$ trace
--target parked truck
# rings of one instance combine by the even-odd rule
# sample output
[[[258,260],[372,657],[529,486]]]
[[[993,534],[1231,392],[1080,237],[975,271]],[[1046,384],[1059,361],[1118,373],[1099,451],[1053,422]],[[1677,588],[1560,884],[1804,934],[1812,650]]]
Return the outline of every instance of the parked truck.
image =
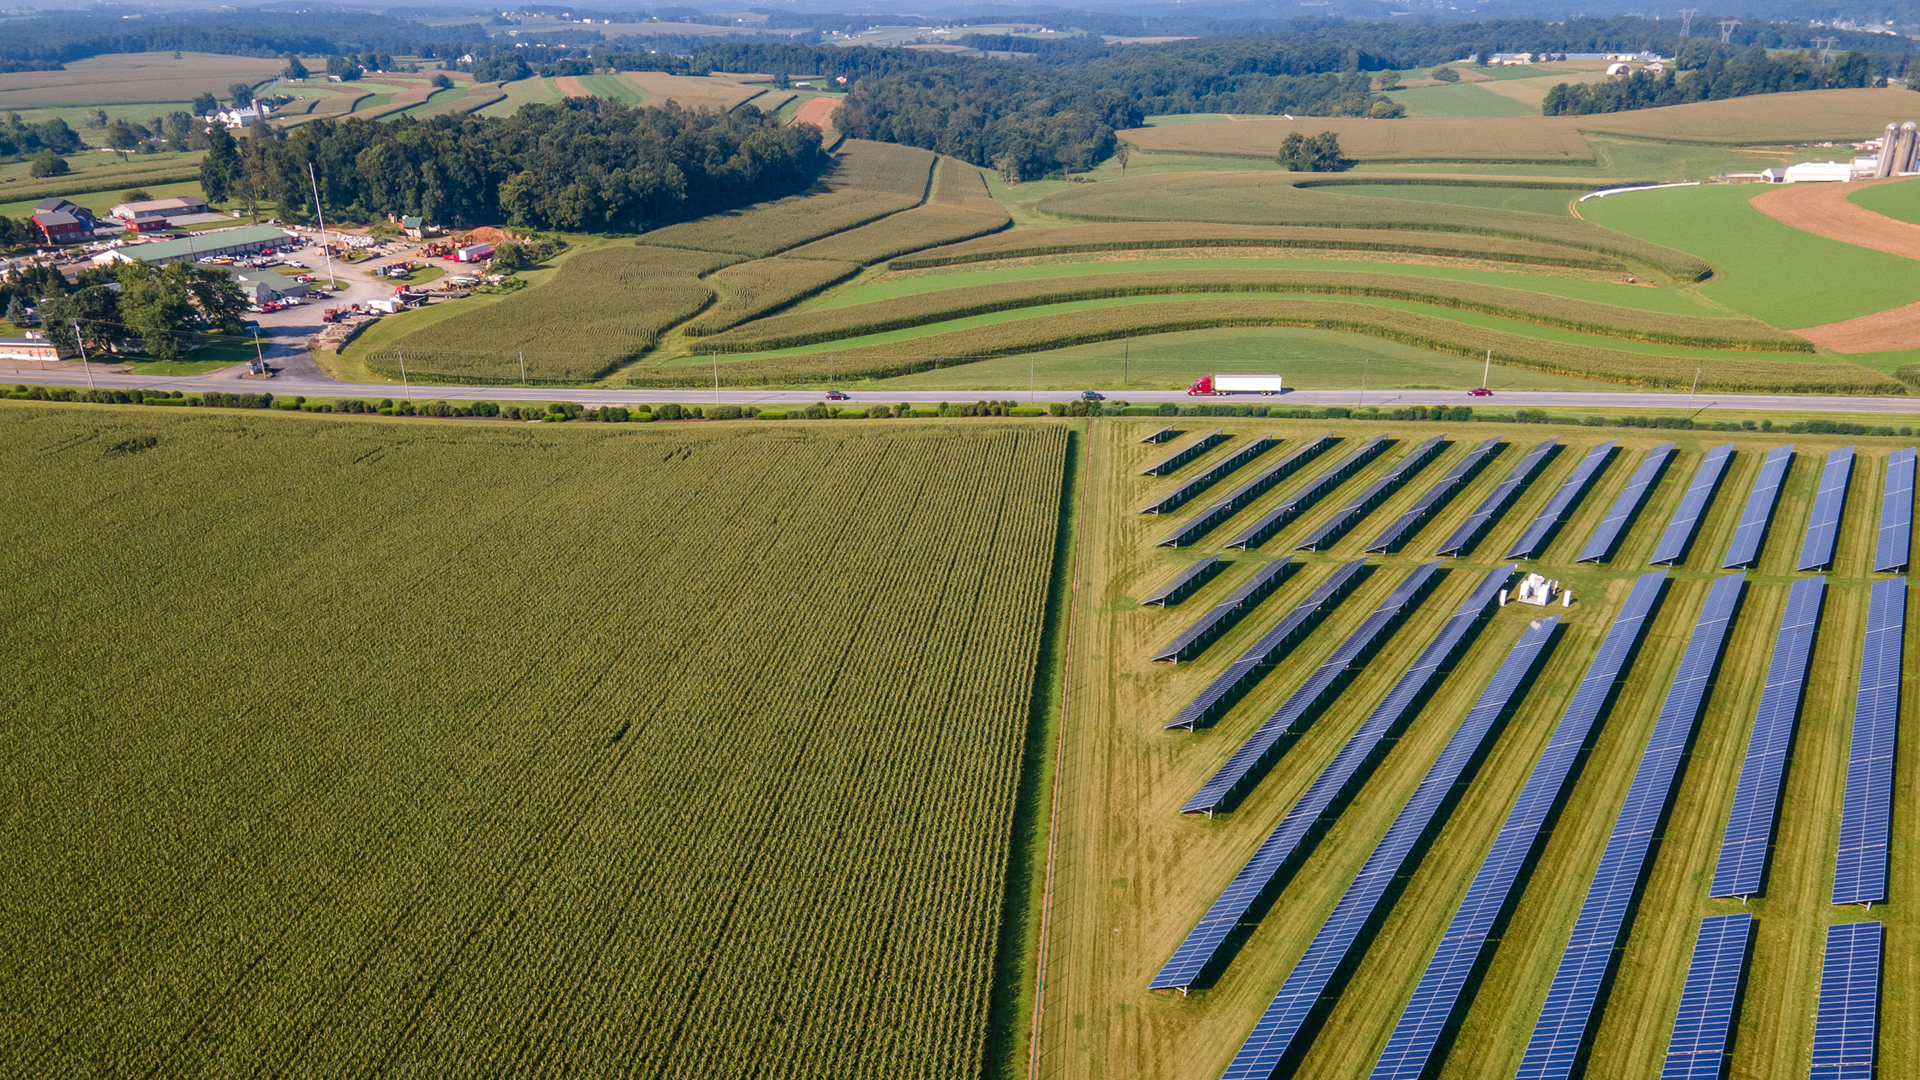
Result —
[[[1277,394],[1282,392],[1282,377],[1278,375],[1208,375],[1201,378],[1186,389],[1190,396],[1210,396],[1242,393]]]

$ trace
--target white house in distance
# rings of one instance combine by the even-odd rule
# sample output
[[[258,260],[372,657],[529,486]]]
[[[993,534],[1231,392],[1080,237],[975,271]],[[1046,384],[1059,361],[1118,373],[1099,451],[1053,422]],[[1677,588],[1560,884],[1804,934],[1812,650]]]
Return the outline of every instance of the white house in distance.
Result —
[[[237,127],[244,128],[267,119],[271,111],[270,107],[260,102],[256,102],[246,107],[224,110],[207,115],[203,118],[208,124],[219,123],[230,128]]]

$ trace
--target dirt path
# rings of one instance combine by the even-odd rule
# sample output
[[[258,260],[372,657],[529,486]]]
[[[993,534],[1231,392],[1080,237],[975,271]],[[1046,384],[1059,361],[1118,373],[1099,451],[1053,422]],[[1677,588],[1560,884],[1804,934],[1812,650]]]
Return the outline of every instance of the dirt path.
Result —
[[[1749,200],[1755,208],[1785,224],[1830,239],[1914,259],[1920,259],[1920,226],[1890,218],[1851,203],[1847,198],[1850,193],[1870,184],[1893,182],[1885,179],[1844,183],[1796,183],[1770,189]]]
[[[824,131],[831,127],[831,116],[841,103],[837,98],[815,97],[801,104],[796,111],[791,122],[795,123],[804,122],[813,124]]]
[[[1841,353],[1873,353],[1920,348],[1920,302],[1848,320],[1797,330],[1793,332],[1822,347]]]

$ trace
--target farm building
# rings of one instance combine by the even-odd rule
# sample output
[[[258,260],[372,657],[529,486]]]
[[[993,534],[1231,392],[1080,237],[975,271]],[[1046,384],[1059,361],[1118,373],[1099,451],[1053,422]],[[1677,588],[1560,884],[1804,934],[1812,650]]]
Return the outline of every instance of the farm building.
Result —
[[[41,200],[32,217],[34,224],[50,243],[69,243],[91,239],[96,223],[92,212],[69,201],[57,198]]]
[[[167,227],[174,219],[210,214],[210,208],[205,200],[195,195],[117,204],[108,211],[112,217],[124,223],[126,228],[136,231],[146,231]]]
[[[50,361],[59,359],[58,351],[55,345],[38,332],[27,331],[24,338],[0,338],[0,359],[15,360]]]
[[[1804,162],[1789,166],[1784,171],[1784,181],[1790,183],[1819,182],[1849,182],[1854,176],[1854,166],[1849,162]]]
[[[291,297],[307,296],[309,290],[307,284],[295,280],[270,269],[235,268],[232,275],[246,296],[255,303]]]
[[[1494,53],[1489,62],[1495,65],[1509,66],[1520,65],[1531,65],[1534,61],[1534,53]]]
[[[426,224],[422,216],[409,216],[401,217],[400,223],[404,234],[413,239],[422,239],[434,230]]]
[[[280,246],[290,239],[289,234],[270,226],[248,226],[199,234],[175,240],[133,245],[108,251],[94,257],[95,264],[141,261],[156,264],[204,258],[232,257],[256,253],[266,248]]]
[[[224,110],[206,115],[204,119],[208,124],[219,123],[230,128],[236,127],[245,128],[265,120],[271,112],[270,107],[262,103],[256,102],[247,107]]]

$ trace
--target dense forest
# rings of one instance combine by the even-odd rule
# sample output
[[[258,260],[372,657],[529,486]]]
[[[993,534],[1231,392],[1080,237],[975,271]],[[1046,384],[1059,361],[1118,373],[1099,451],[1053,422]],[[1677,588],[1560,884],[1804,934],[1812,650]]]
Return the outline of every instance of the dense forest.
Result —
[[[285,13],[266,10],[226,11],[122,18],[119,14],[68,15],[8,22],[0,41],[0,72],[55,69],[65,62],[106,54],[181,50],[243,56],[316,55],[370,51],[407,54],[422,44],[485,39],[485,32],[476,24],[442,28],[384,15],[344,11]]]
[[[1541,107],[1545,116],[1607,113],[1753,95],[1830,88],[1866,87],[1874,80],[1872,63],[1865,54],[1850,51],[1822,64],[1806,53],[1770,54],[1757,47],[1728,56],[1723,48],[1696,42],[1682,51],[1675,69],[1655,74],[1644,70],[1596,84],[1558,84],[1549,91]]]

